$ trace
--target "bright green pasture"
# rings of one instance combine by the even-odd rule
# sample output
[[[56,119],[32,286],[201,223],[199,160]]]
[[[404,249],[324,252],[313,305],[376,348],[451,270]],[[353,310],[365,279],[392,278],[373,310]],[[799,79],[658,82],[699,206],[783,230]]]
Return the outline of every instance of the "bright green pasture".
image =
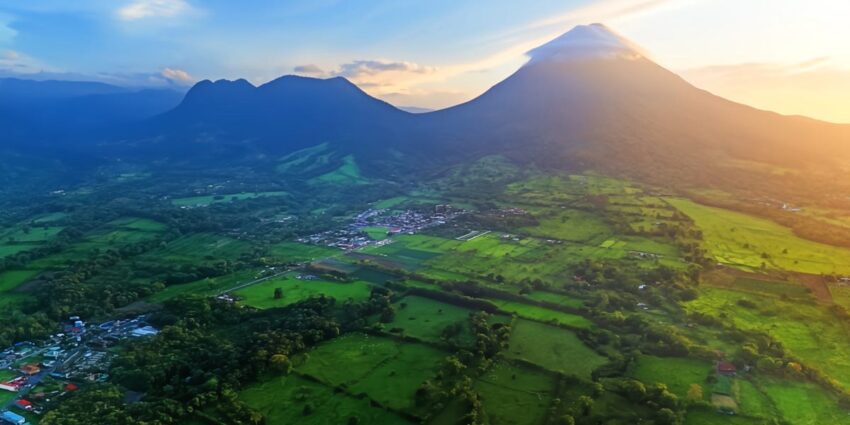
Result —
[[[590,243],[596,240],[600,243],[614,233],[607,224],[597,215],[578,210],[559,210],[548,210],[538,218],[539,225],[532,227],[521,228],[521,230],[530,235],[545,238],[550,238],[575,242]]]
[[[361,281],[347,282],[334,282],[318,279],[312,280],[298,279],[296,273],[292,273],[271,279],[238,290],[233,293],[241,299],[240,303],[258,308],[270,308],[281,307],[301,301],[309,298],[323,295],[334,298],[340,302],[348,300],[361,301],[369,298],[372,288],[370,284]],[[281,299],[274,299],[275,288],[281,288],[283,293]]]
[[[792,230],[771,221],[732,211],[701,205],[686,199],[671,199],[667,201],[690,217],[703,232],[704,243],[709,252],[718,262],[750,269],[760,268],[764,264],[767,268],[817,274],[835,274],[846,275],[850,274],[850,249],[836,247],[803,239],[795,235]]]
[[[269,251],[270,255],[282,261],[297,263],[312,261],[341,254],[339,249],[329,247],[291,242],[284,242],[271,246]]]
[[[364,394],[386,406],[402,410],[411,409],[415,391],[425,381],[433,377],[447,353],[425,345],[398,341],[393,339],[352,333],[319,345],[309,352],[309,358],[296,368],[299,373],[309,375],[329,385],[336,386],[344,385],[353,394]]]
[[[536,425],[542,423],[552,400],[552,394],[555,388],[555,382],[552,376],[542,372],[528,368],[513,366],[507,363],[500,362],[487,371],[475,384],[475,390],[480,394],[487,416],[493,424]]]
[[[761,390],[770,398],[779,411],[783,418],[793,425],[820,425],[825,424],[838,425],[850,424],[850,413],[840,408],[835,400],[827,395],[822,389],[811,383],[804,383],[782,380],[765,379],[759,382]]]
[[[571,327],[588,329],[593,327],[593,323],[587,319],[581,316],[548,309],[538,306],[511,301],[491,299],[489,301],[496,305],[502,310],[506,312],[515,314],[520,317],[533,320],[545,322],[555,323]]]
[[[399,328],[403,330],[404,335],[412,337],[428,342],[440,342],[443,330],[450,326],[458,324],[462,324],[462,332],[452,339],[464,343],[471,343],[473,338],[469,324],[469,318],[471,310],[427,298],[416,296],[407,296],[396,303],[396,315],[393,321],[387,324],[387,328]]]
[[[388,229],[387,227],[379,226],[368,226],[370,227],[365,227],[360,230],[364,231],[371,239],[379,241],[387,239],[388,235],[387,236]]]
[[[634,368],[631,372],[632,377],[647,384],[662,383],[667,385],[671,392],[684,399],[687,395],[690,384],[696,384],[702,386],[706,397],[710,394],[710,386],[707,382],[707,378],[713,371],[713,367],[709,362],[688,358],[666,358],[644,355],[639,357]]]
[[[410,423],[398,415],[377,407],[372,407],[368,399],[362,399],[335,392],[332,388],[294,375],[275,377],[249,386],[240,392],[239,399],[265,416],[268,424],[292,424],[317,425],[349,423],[353,418],[357,418],[360,424],[374,424],[401,425]]]
[[[2,234],[0,237],[0,242],[25,243],[39,243],[47,241],[51,239],[64,229],[64,227],[54,226],[49,226],[47,227],[33,227],[25,229],[21,228],[15,228]]]
[[[738,415],[728,415],[717,412],[717,409],[706,407],[695,407],[689,409],[685,418],[684,425],[766,425],[770,424],[766,420],[762,419]]]
[[[284,196],[288,193],[280,191],[270,191],[266,192],[249,192],[232,194],[216,195],[207,195],[172,199],[171,203],[176,206],[185,207],[197,207],[206,206],[217,203],[222,203],[267,197],[277,197]]]
[[[538,301],[542,301],[560,305],[573,308],[581,308],[585,302],[581,299],[577,298],[568,295],[552,292],[536,290],[526,295],[530,299]]]
[[[848,325],[838,320],[827,308],[812,302],[803,302],[799,300],[785,300],[760,294],[750,294],[724,289],[704,288],[697,299],[684,304],[687,310],[700,312],[712,316],[718,317],[723,313],[722,320],[728,321],[741,329],[765,332],[783,344],[787,352],[800,359],[803,363],[817,368],[838,381],[846,388],[850,388],[850,341],[847,337],[848,333]]]
[[[585,378],[589,378],[593,370],[608,362],[605,358],[599,355],[589,348],[572,332],[564,329],[527,320],[516,320],[513,326],[509,348],[504,354],[509,358],[521,359],[541,366],[547,369],[574,375]]]

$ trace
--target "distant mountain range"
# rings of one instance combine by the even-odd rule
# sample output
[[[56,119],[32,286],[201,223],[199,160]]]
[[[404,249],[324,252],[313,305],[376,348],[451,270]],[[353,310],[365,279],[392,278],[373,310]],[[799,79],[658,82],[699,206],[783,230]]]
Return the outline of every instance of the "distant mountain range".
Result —
[[[578,27],[529,53],[530,59],[521,69],[474,100],[445,110],[412,114],[370,96],[343,78],[320,79],[286,76],[257,87],[244,80],[201,81],[178,103],[177,93],[158,91],[131,92],[106,85],[86,83],[37,83],[8,80],[0,81],[0,119],[7,123],[23,123],[18,138],[26,138],[35,127],[36,134],[57,134],[69,129],[71,134],[109,127],[109,131],[96,133],[100,151],[130,160],[166,159],[187,162],[274,160],[294,151],[325,143],[338,161],[351,154],[367,173],[382,174],[394,164],[404,168],[443,167],[497,153],[521,164],[533,164],[544,167],[590,169],[658,184],[670,183],[683,187],[712,186],[731,190],[737,185],[771,188],[764,180],[782,181],[785,189],[805,192],[807,185],[850,170],[850,126],[776,114],[734,103],[697,88],[648,59],[637,46],[600,24]]]

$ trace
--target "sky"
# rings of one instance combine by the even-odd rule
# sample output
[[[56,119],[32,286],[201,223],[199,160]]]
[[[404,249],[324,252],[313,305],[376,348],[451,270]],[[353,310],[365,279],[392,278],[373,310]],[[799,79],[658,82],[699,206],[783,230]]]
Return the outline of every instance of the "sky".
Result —
[[[580,24],[602,22],[643,48],[651,58],[701,88],[742,103],[787,114],[795,114],[850,124],[850,2],[842,0],[537,0],[530,2],[507,0],[135,0],[0,0],[0,76],[46,79],[97,80],[125,86],[185,88],[202,79],[245,78],[257,85],[290,73],[319,77],[345,76],[370,94],[400,106],[441,108],[469,100],[511,74],[527,60],[526,52]]]

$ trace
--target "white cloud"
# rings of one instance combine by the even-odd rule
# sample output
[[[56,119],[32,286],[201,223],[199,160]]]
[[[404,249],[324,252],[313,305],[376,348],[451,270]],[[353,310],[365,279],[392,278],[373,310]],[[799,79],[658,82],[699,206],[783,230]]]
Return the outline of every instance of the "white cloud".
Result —
[[[191,11],[193,7],[185,0],[133,0],[117,11],[117,15],[121,20],[128,21],[132,21],[150,18],[173,18],[182,15]]]
[[[2,52],[2,57],[4,60],[11,61],[15,61],[19,59],[20,59],[21,55],[17,52],[13,50],[6,50]]]
[[[166,79],[172,82],[184,85],[193,83],[195,80],[188,72],[180,69],[166,68],[159,74]]]

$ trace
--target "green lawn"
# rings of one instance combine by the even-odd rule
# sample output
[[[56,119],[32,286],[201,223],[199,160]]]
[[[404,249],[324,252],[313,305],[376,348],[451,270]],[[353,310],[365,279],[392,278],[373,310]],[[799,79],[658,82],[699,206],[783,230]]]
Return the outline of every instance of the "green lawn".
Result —
[[[838,407],[837,402],[826,394],[823,390],[813,384],[773,380],[765,380],[760,383],[761,388],[777,407],[784,418],[793,425],[820,425],[824,424],[837,425],[850,424],[850,413]]]

